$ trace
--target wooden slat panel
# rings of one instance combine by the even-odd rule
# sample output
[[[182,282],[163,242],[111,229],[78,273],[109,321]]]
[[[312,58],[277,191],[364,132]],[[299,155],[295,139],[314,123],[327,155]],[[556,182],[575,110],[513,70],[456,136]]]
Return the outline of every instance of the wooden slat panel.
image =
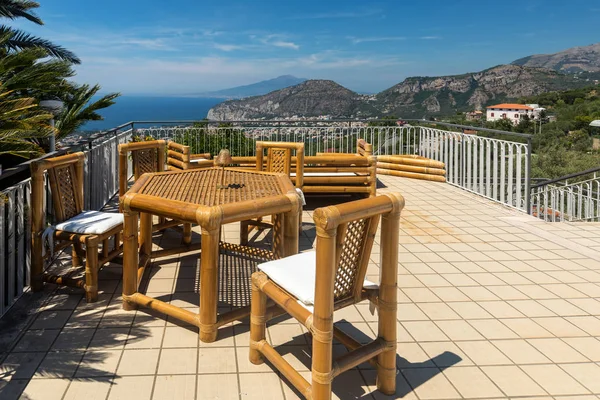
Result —
[[[16,190],[16,268],[16,295],[19,296],[22,294],[25,280],[25,239],[24,216],[24,202],[23,185],[19,183],[19,186]]]

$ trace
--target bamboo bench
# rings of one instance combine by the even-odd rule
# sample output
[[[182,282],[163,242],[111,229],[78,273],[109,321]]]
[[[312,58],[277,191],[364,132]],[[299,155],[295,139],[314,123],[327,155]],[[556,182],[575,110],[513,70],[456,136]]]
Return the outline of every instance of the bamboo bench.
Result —
[[[315,156],[304,156],[304,180],[302,189],[304,193],[357,193],[372,197],[376,195],[376,159],[373,155],[372,145],[360,138],[357,142],[357,153],[319,153]],[[291,181],[295,182],[295,177],[293,172]]]

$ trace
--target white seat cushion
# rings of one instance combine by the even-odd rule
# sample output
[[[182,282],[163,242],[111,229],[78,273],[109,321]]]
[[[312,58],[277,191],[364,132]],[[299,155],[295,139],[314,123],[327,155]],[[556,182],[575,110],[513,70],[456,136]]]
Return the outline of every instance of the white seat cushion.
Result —
[[[192,159],[191,158],[190,163],[197,163],[201,161],[206,161],[209,159],[201,158],[195,158],[197,159]]]
[[[343,176],[355,176],[359,175],[357,173],[347,172],[326,172],[322,173],[316,172],[306,172],[302,175],[305,177],[309,176],[310,177],[314,177]],[[294,173],[290,173],[290,176],[296,177],[296,173],[292,172]]]
[[[84,211],[68,220],[56,225],[57,230],[81,234],[102,234],[109,231],[115,227],[123,224],[123,214],[119,213],[111,213],[96,211]]]
[[[295,297],[304,304],[309,306],[314,304],[316,272],[316,251],[311,251],[260,264],[256,267],[270,277],[269,278]],[[366,288],[377,288],[378,285],[365,279],[363,286]]]

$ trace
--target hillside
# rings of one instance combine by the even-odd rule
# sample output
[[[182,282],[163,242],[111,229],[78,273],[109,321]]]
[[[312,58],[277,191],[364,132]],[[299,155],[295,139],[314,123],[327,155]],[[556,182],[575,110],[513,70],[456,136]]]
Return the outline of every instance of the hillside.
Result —
[[[299,84],[307,80],[290,75],[283,75],[276,78],[266,80],[251,84],[221,90],[202,93],[193,95],[193,96],[200,97],[219,98],[232,99],[241,98],[266,94],[270,92]]]
[[[313,117],[324,115],[329,115],[335,117],[348,117],[360,114],[365,105],[365,96],[356,93],[330,80],[309,80],[297,85],[272,92],[265,95],[238,100],[231,100],[221,103],[209,110],[207,118],[217,120],[237,120],[259,118],[265,118],[269,119],[290,117],[295,115]],[[375,114],[374,109],[369,115]]]
[[[600,43],[596,43],[588,46],[579,47],[575,47],[559,52],[552,54],[543,54],[533,55],[516,60],[511,64],[515,65],[531,67],[541,67],[551,69],[558,71],[574,73],[575,72],[600,72]]]
[[[439,77],[412,77],[376,95],[360,95],[332,81],[320,80],[310,80],[295,86],[275,91],[266,95],[237,100],[226,101],[212,108],[208,114],[208,119],[225,120],[232,120],[262,118],[283,118],[295,115],[309,117],[324,115],[335,117],[363,117],[393,115],[405,118],[419,118],[435,115],[453,114],[457,111],[466,111],[492,104],[550,91],[582,87],[587,83],[570,75],[565,75],[547,69],[523,67],[514,65],[501,65],[481,72]]]
[[[530,96],[549,91],[560,90],[584,86],[585,83],[571,76],[558,73],[547,69],[523,67],[514,65],[501,65],[480,72],[449,76],[435,77],[412,77],[378,94],[375,106],[384,114],[393,114],[405,117],[420,117],[424,115],[451,114],[457,111],[465,111],[471,109],[480,109],[493,103],[499,103],[525,96]]]

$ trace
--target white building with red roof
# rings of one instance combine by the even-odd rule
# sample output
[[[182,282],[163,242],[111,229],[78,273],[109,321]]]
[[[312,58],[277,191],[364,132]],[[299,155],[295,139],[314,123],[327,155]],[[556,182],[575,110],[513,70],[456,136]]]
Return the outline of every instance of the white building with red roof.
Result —
[[[534,118],[534,108],[526,105],[520,104],[516,104],[504,103],[502,104],[488,106],[486,116],[487,121],[494,121],[502,119],[510,119],[516,126],[526,115],[530,118]]]

